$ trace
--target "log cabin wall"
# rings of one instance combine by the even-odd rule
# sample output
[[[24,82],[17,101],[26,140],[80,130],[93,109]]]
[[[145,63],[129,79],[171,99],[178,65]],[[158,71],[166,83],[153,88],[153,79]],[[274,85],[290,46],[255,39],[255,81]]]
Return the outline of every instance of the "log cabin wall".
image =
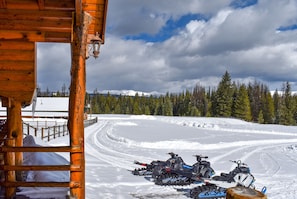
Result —
[[[32,100],[33,94],[35,90],[36,86],[36,48],[34,42],[20,41],[14,41],[4,40],[0,42],[0,95],[5,97],[14,99],[15,101],[19,101],[23,106],[30,105]]]
[[[5,182],[0,182],[0,185],[5,187],[6,193],[6,198],[11,198],[15,192],[15,187],[20,186],[32,186],[69,187],[70,191],[71,197],[79,199],[85,198],[85,186],[84,175],[85,171],[84,154],[84,134],[83,119],[83,114],[85,90],[85,62],[87,45],[94,39],[99,40],[100,44],[104,44],[105,38],[105,27],[106,21],[108,0],[0,0],[0,98],[4,107],[7,107],[7,129],[5,137],[4,145],[1,145],[0,153],[4,153],[4,166],[0,167],[5,171]],[[70,134],[70,146],[56,147],[37,147],[31,148],[22,147],[22,134],[20,126],[22,118],[21,115],[21,107],[31,105],[36,87],[37,71],[36,61],[37,57],[36,52],[36,42],[52,42],[67,43],[71,44],[72,49],[71,80],[69,106],[69,117],[68,126]],[[15,173],[19,170],[70,170],[70,176],[69,182],[60,183],[50,182],[32,182],[28,183],[24,182],[17,182],[15,178]],[[70,152],[70,165],[59,165],[45,166],[35,165],[28,167],[21,165],[22,152]]]

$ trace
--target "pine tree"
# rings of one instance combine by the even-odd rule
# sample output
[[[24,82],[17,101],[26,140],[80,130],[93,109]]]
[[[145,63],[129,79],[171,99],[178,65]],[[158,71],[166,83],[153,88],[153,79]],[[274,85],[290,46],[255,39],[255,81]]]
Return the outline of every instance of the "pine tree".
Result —
[[[291,87],[289,82],[286,82],[283,86],[283,94],[281,99],[280,116],[280,124],[287,125],[296,125],[296,122],[294,118],[294,114],[293,111],[295,107],[293,106],[295,106],[291,93]]]
[[[247,121],[251,121],[252,118],[251,113],[250,103],[249,100],[247,90],[244,84],[243,84],[240,86],[235,99],[234,100],[234,117],[242,119]]]
[[[140,109],[138,101],[134,101],[133,107],[133,111],[132,114],[136,115],[140,115],[141,113],[141,109]]]
[[[258,122],[258,119],[259,113],[261,109],[261,84],[256,81],[252,84],[250,83],[248,87],[248,92],[250,104],[251,105],[252,121],[257,122]]]
[[[214,112],[214,116],[226,117],[230,117],[231,115],[232,102],[233,90],[231,82],[231,78],[228,72],[226,71],[221,80],[218,86],[218,88],[215,94],[214,101],[213,105],[215,106],[213,108]]]
[[[274,111],[275,118],[274,121],[275,124],[279,124],[280,120],[280,105],[281,107],[280,103],[281,99],[280,101],[280,97],[278,93],[278,91],[277,89],[274,93],[273,97]]]
[[[200,116],[201,116],[201,115],[197,107],[196,106],[192,106],[190,113],[190,116],[194,116],[192,117],[197,116],[195,117]]]
[[[264,124],[264,122],[263,111],[261,110],[260,109],[259,113],[257,121],[258,119],[258,123],[263,124]]]
[[[162,115],[168,116],[172,116],[173,114],[173,106],[169,96],[169,94],[168,92],[165,97],[163,97],[162,107]]]
[[[272,97],[270,92],[268,88],[269,87],[265,87],[263,93],[262,91],[261,104],[261,110],[263,111],[263,115],[264,123],[269,124],[275,123],[274,122],[274,117],[275,119],[274,112],[274,106]]]
[[[194,88],[193,90],[192,97],[191,101],[193,106],[197,107],[200,116],[206,116],[208,112],[208,108],[209,104],[206,95],[205,88],[197,84]],[[192,109],[193,109],[192,107],[191,111],[192,113]]]

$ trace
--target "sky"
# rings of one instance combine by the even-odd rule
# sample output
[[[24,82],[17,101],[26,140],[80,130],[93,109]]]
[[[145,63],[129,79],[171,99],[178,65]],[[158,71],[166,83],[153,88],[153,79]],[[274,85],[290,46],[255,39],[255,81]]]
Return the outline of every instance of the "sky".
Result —
[[[231,76],[232,81],[248,84],[256,81],[268,85],[270,90],[281,90],[284,82],[290,82],[293,91],[297,91],[297,0],[221,0],[217,1],[195,0],[109,0],[106,28],[105,44],[101,46],[100,58],[95,59],[91,57],[86,61],[87,80],[86,84],[88,92],[111,90],[132,90],[144,92],[177,93],[192,89],[198,84],[207,88],[215,88],[227,70]],[[48,89],[52,91],[62,90],[63,85],[70,86],[70,44],[51,44],[39,43],[37,55],[37,84],[43,90]]]

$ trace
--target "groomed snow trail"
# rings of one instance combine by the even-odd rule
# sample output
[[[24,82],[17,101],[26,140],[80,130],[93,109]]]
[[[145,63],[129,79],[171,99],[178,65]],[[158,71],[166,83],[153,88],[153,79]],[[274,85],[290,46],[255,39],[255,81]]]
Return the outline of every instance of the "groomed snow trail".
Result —
[[[296,128],[271,125],[260,125],[248,123],[239,120],[214,118],[189,118],[175,117],[119,116],[98,115],[98,123],[87,128],[85,132],[86,170],[86,193],[88,199],[97,198],[140,198],[144,199],[149,198],[188,198],[187,194],[176,189],[186,190],[191,187],[160,187],[140,176],[134,176],[128,171],[138,166],[132,163],[136,160],[148,163],[155,159],[166,160],[169,156],[165,153],[175,152],[182,156],[186,163],[192,164],[196,161],[192,155],[197,154],[208,155],[211,163],[218,175],[222,172],[228,172],[235,166],[228,160],[241,160],[249,165],[256,180],[256,188],[260,189],[266,185],[268,198],[283,198],[290,199],[297,198],[296,192],[297,188],[296,182],[297,154],[296,146],[297,140]]]

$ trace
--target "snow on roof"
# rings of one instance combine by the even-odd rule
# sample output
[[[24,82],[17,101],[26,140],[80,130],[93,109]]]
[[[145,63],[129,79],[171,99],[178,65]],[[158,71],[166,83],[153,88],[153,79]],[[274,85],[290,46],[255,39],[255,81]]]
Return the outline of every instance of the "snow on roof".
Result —
[[[36,116],[62,116],[60,117],[68,116],[68,110],[69,98],[67,97],[38,97],[36,101],[35,113],[33,114]],[[22,115],[25,116],[32,116],[32,110],[33,102],[31,105],[24,108],[22,108]],[[1,100],[0,102],[0,116],[6,116],[6,107],[2,107]]]
[[[67,97],[38,97],[36,101],[36,106],[35,111],[68,111],[68,106],[69,98]],[[32,111],[33,102],[31,105],[27,107],[22,109],[24,111]]]

